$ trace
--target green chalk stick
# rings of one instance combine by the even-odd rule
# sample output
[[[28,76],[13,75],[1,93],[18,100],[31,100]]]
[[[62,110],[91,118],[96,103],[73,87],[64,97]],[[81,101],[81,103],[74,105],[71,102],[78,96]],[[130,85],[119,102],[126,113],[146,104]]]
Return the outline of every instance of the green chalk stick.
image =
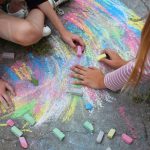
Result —
[[[85,121],[83,125],[84,127],[85,128],[89,131],[92,132],[94,131],[94,127],[93,126],[90,122],[86,121],[86,123]]]
[[[59,128],[54,128],[53,130],[53,134],[61,141],[65,138],[65,134],[58,129]]]
[[[18,137],[22,136],[23,134],[23,132],[15,126],[14,126],[12,127],[11,128],[11,132],[14,134]]]
[[[29,114],[25,114],[23,117],[30,125],[34,125],[36,122],[34,118],[30,115]]]
[[[38,86],[39,84],[38,80],[32,77],[31,82],[33,85]]]

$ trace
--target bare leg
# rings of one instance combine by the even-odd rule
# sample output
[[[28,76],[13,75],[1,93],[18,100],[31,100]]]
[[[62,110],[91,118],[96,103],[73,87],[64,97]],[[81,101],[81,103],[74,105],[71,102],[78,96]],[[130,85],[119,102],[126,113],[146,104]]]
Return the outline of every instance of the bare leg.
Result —
[[[27,18],[26,19],[22,19],[7,15],[7,14],[1,11],[0,12],[0,38],[2,38],[13,42],[21,45],[26,46],[33,44],[37,42],[42,38],[42,34],[44,23],[44,17],[45,19],[43,12],[38,9],[33,9],[29,14]]]

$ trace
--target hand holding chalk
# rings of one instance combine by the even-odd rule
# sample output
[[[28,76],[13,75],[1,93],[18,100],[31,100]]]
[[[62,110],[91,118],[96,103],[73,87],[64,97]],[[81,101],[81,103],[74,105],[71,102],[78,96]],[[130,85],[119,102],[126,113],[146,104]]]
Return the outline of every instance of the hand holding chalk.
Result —
[[[117,52],[110,50],[104,50],[106,51],[102,51],[104,52],[103,56],[104,57],[99,60],[100,61],[115,69],[117,69],[126,64],[127,63],[129,62],[124,60],[118,55],[118,53]],[[105,58],[104,56],[105,53]]]

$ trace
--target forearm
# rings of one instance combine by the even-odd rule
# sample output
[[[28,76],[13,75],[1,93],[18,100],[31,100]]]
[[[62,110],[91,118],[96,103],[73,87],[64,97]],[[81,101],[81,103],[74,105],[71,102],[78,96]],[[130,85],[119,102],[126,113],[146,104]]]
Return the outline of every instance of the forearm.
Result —
[[[131,74],[134,67],[135,63],[136,62],[132,61],[130,62],[116,70],[109,73],[105,75],[104,79],[104,83],[107,88],[113,91],[117,91],[121,89],[123,89],[121,88],[125,85],[129,78]]]
[[[43,3],[38,6],[41,11],[45,14],[52,23],[57,30],[58,30],[61,35],[63,35],[66,31],[66,30],[62,23],[58,17],[56,13],[53,9],[49,2],[45,2]]]

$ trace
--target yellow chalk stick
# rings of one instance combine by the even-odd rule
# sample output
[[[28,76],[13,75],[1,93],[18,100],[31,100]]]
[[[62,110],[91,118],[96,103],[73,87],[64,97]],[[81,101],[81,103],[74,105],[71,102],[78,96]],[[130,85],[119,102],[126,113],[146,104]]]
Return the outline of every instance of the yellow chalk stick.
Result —
[[[102,59],[107,57],[106,54],[102,54],[98,56],[97,59],[99,61]]]
[[[112,139],[116,131],[116,130],[112,128],[112,130],[111,128],[107,135],[108,138]]]
[[[6,124],[0,124],[0,127],[4,127],[8,125]]]
[[[27,129],[24,129],[20,131],[24,132],[33,132],[31,130]]]

